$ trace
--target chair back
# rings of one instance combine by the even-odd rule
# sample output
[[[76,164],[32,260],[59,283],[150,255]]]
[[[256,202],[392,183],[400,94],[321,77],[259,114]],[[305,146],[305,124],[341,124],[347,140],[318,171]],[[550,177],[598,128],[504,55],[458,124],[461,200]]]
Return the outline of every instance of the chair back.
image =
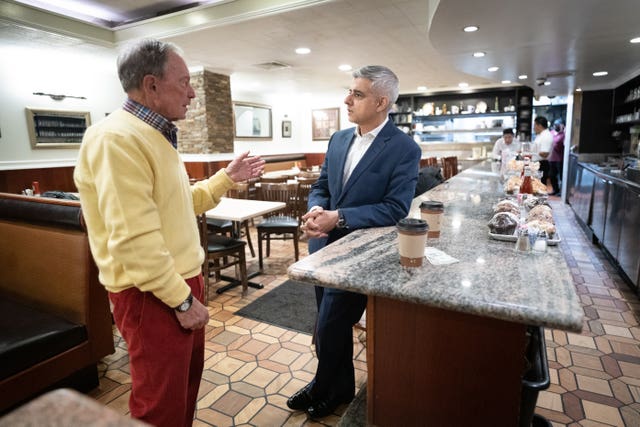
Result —
[[[297,214],[298,220],[301,224],[301,217],[307,212],[308,208],[308,200],[310,191],[312,186],[316,179],[302,179],[298,178],[299,187],[298,188],[298,195]]]
[[[420,160],[420,168],[426,167],[429,166],[437,167],[439,165],[437,157],[430,157],[428,158],[424,158]]]
[[[246,180],[242,182],[238,182],[234,184],[232,188],[227,191],[227,197],[231,198],[242,199],[249,199],[249,184]]]
[[[274,176],[268,177],[262,176],[260,179],[261,184],[264,183],[286,183],[287,179],[288,179],[287,176],[281,175],[283,176]]]
[[[445,157],[441,159],[442,161],[443,179],[447,180],[452,177],[458,173],[458,164],[456,155],[451,157]]]
[[[265,217],[278,216],[288,216],[297,218],[298,206],[298,190],[299,184],[275,183],[267,183],[261,182],[261,185],[259,189],[259,199],[267,201],[276,201],[283,202],[287,205],[284,209],[264,215]]]

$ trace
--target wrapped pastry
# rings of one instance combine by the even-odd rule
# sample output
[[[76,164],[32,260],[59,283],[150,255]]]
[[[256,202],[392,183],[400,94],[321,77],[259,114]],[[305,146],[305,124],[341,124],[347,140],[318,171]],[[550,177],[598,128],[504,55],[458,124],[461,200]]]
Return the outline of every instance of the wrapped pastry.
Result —
[[[545,197],[541,197],[529,196],[524,202],[524,204],[525,208],[529,210],[539,205],[549,206],[548,203],[547,199]]]
[[[519,176],[511,176],[507,181],[504,188],[506,193],[513,193],[517,188],[519,191],[520,185],[521,187],[522,180]]]
[[[518,224],[518,216],[510,212],[499,212],[494,215],[491,219],[488,224],[489,228],[492,234],[512,235],[514,232]]]
[[[511,200],[506,199],[502,200],[493,206],[494,213],[503,212],[510,212],[516,215],[520,215],[520,208],[516,202]]]
[[[545,195],[547,194],[547,187],[540,180],[536,178],[532,178],[532,185],[534,194]]]
[[[550,238],[554,236],[556,232],[556,228],[554,224],[550,222],[542,220],[533,220],[526,223],[528,229],[536,229],[540,231],[545,231]]]
[[[553,224],[554,222],[551,209],[548,205],[538,205],[531,209],[527,217],[527,222],[533,221],[535,220],[548,222]]]

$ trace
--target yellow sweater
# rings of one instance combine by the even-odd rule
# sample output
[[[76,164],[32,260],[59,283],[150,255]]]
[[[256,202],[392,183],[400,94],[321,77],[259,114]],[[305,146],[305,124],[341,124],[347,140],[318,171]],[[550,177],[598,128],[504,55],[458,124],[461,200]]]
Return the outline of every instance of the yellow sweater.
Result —
[[[74,180],[79,190],[82,208],[88,231],[91,250],[99,270],[100,282],[111,292],[116,293],[135,286],[144,292],[151,292],[170,307],[176,307],[188,297],[190,290],[184,279],[198,275],[205,256],[200,244],[195,215],[215,207],[222,196],[234,183],[223,169],[208,179],[190,186],[185,167],[177,152],[160,132],[124,110],[117,110],[87,130],[84,136],[74,174]]]

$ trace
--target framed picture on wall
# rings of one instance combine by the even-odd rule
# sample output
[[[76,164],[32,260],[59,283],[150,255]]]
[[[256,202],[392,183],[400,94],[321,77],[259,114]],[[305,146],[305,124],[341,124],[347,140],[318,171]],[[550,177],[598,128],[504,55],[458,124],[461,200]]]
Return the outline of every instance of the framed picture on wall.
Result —
[[[312,140],[328,140],[333,133],[339,130],[339,108],[328,108],[326,109],[320,109],[312,110]]]
[[[291,131],[291,121],[287,120],[283,120],[282,123],[282,137],[285,138],[289,138],[292,136]]]
[[[235,137],[239,139],[268,139],[272,138],[271,107],[264,105],[240,102],[234,102],[233,105],[235,125]]]

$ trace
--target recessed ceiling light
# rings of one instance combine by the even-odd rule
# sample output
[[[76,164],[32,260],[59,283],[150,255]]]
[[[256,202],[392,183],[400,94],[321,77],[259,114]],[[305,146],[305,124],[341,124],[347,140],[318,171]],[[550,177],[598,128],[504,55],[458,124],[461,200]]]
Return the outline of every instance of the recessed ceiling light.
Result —
[[[510,84],[511,82],[511,80],[502,80],[501,83],[504,84]]]
[[[544,82],[544,85],[547,86],[551,84],[551,82],[547,80],[547,81]]]
[[[352,66],[347,64],[343,64],[338,67],[340,71],[350,71],[352,68]]]
[[[582,90],[579,86],[577,89],[576,87],[576,92],[581,92]]]
[[[470,85],[469,84],[465,82],[461,82],[457,85],[461,88],[466,88]]]
[[[499,67],[495,66],[493,66],[486,69],[490,72],[494,72],[499,70]]]
[[[637,37],[632,39],[631,38],[630,43],[640,43],[640,37]]]
[[[598,77],[603,76],[609,75],[607,71],[597,71],[599,72],[594,72],[593,75],[594,76]]]
[[[417,89],[419,91],[426,91],[427,89],[427,87],[425,86],[418,86]]]
[[[311,49],[306,47],[298,47],[300,48],[296,48],[295,51],[297,54],[304,55],[309,54],[311,51]]]
[[[528,75],[524,74],[521,75],[520,76],[519,74],[518,79],[523,80],[528,78]]]
[[[474,57],[478,58],[483,57],[485,56],[485,52],[479,51],[478,52],[474,52],[473,55]]]
[[[479,27],[474,25],[470,25],[472,26],[467,26],[463,28],[463,31],[466,32],[473,32],[478,31]]]

